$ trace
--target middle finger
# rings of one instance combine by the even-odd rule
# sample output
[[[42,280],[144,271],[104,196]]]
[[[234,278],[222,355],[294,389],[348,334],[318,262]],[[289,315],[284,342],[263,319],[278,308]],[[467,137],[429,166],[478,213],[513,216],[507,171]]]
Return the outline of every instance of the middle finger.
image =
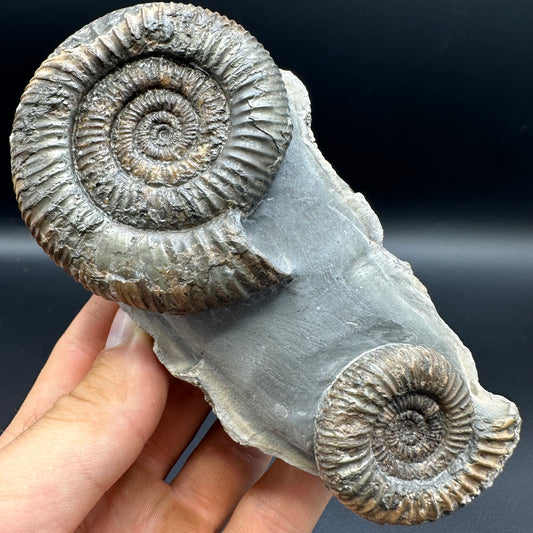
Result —
[[[210,407],[205,400],[201,390],[179,379],[172,379],[170,386],[167,401],[162,417],[155,431],[145,446],[142,452],[136,461],[136,466],[141,467],[142,470],[159,479],[164,479],[172,467],[191,441],[210,411]]]

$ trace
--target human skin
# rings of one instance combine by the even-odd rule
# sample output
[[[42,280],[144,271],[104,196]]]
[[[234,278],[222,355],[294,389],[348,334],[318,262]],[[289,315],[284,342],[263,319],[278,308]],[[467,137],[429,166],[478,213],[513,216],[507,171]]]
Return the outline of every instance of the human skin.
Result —
[[[134,324],[115,304],[93,295],[58,342],[16,416],[0,437],[0,530],[12,532],[44,531],[48,533],[85,532],[215,532],[222,528],[229,533],[311,532],[331,495],[318,478],[277,460],[268,468],[271,458],[231,440],[216,422],[171,484],[164,481],[167,474],[194,436],[210,410],[200,390],[170,376],[153,354],[151,338]]]

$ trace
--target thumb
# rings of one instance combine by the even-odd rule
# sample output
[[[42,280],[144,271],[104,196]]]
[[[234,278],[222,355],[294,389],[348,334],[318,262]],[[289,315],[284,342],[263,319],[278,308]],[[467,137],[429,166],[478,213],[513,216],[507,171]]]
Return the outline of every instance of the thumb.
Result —
[[[123,311],[119,310],[113,323],[105,350],[100,353],[89,372],[71,393],[60,398],[53,407],[16,439],[0,451],[0,530],[13,532],[45,530],[50,533],[74,530],[103,495],[136,459],[158,423],[165,405],[168,388],[168,375],[153,355],[151,338],[137,327]]]

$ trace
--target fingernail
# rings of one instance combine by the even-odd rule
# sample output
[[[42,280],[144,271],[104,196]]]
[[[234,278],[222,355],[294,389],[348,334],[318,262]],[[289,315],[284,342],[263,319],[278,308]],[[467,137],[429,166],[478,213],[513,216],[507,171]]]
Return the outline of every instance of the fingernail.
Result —
[[[133,339],[137,326],[127,313],[119,309],[116,314],[110,329],[106,343],[105,349],[108,349],[127,344]]]

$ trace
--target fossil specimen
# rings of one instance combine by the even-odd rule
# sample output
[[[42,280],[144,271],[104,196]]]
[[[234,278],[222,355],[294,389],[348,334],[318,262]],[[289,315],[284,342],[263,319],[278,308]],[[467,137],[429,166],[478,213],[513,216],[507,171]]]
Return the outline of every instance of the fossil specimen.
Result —
[[[305,88],[293,74],[279,70],[263,47],[237,24],[208,10],[179,4],[155,3],[119,10],[88,25],[62,44],[35,73],[17,110],[11,139],[13,178],[23,217],[41,246],[64,268],[91,291],[117,301],[155,338],[155,352],[171,373],[202,388],[228,433],[237,441],[257,447],[307,471],[318,474],[346,506],[369,519],[384,523],[420,523],[456,509],[491,484],[518,441],[520,419],[515,405],[480,388],[471,353],[439,317],[426,291],[406,264],[383,249],[380,222],[361,195],[351,192],[317,150],[310,128],[310,108]]]
[[[21,100],[13,130],[13,169],[16,190],[25,220],[31,228],[41,227],[36,239],[55,260],[92,292],[138,307],[169,312],[191,312],[242,299],[250,293],[279,283],[285,276],[254,251],[239,230],[239,215],[250,211],[264,195],[279,166],[290,137],[289,115],[285,90],[279,71],[264,48],[238,25],[208,11],[154,4],[149,8],[115,13],[86,27],[62,44],[40,67]]]

